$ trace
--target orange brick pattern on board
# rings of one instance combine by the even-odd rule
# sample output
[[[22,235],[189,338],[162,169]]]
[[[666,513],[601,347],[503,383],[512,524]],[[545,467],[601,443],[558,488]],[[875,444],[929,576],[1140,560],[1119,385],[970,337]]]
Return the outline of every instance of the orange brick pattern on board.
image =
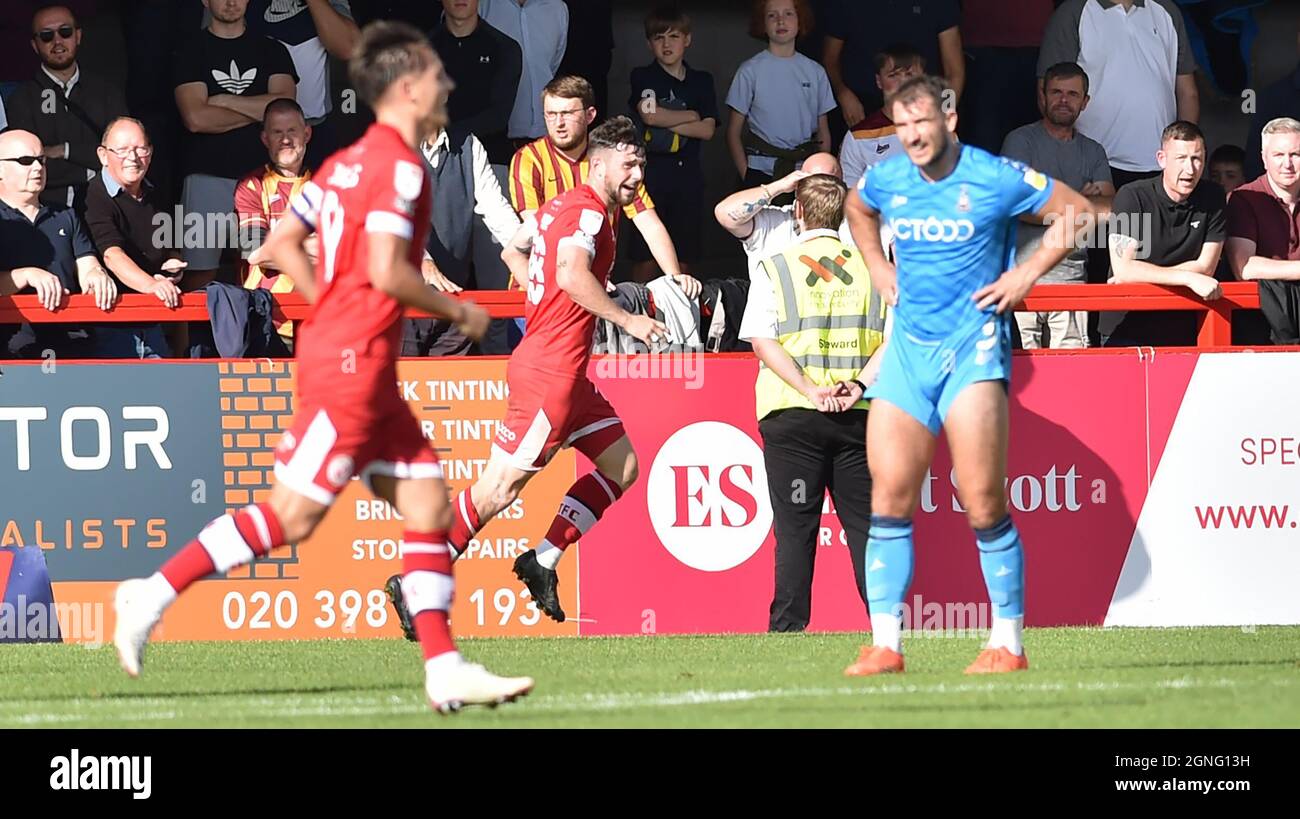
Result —
[[[263,502],[268,498],[273,479],[274,451],[283,430],[289,427],[293,410],[292,380],[285,362],[257,361],[219,363],[223,436],[223,463],[227,477],[223,500],[230,513],[249,503]],[[271,557],[258,560],[254,567],[240,567],[228,573],[228,579],[267,578],[290,578],[294,576],[293,566],[298,562],[297,546],[293,545],[288,550],[278,549]]]

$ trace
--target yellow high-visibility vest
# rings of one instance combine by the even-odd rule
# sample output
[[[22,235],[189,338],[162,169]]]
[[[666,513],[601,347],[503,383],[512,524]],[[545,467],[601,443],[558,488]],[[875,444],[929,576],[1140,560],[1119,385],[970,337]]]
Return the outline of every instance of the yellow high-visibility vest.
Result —
[[[812,238],[762,262],[775,291],[777,311],[777,341],[813,382],[824,387],[856,378],[871,356],[884,342],[886,306],[873,287],[862,255],[833,236]],[[760,419],[777,410],[788,408],[814,408],[809,400],[766,367],[761,367],[756,384],[756,411]],[[869,402],[861,399],[853,409],[867,409]]]

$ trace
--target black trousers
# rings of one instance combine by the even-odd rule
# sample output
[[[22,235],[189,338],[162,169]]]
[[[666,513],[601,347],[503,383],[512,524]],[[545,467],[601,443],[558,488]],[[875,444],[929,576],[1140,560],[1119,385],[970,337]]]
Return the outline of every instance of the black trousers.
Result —
[[[1271,330],[1272,342],[1279,345],[1291,345],[1300,344],[1300,284],[1294,281],[1274,280],[1259,280],[1258,284],[1261,309]]]
[[[866,410],[833,414],[798,408],[774,412],[759,422],[773,515],[776,542],[775,587],[769,615],[769,632],[803,632],[810,620],[812,583],[825,492],[829,490],[847,537],[856,588],[866,610],[865,571],[864,565],[870,515],[871,479],[865,455]]]

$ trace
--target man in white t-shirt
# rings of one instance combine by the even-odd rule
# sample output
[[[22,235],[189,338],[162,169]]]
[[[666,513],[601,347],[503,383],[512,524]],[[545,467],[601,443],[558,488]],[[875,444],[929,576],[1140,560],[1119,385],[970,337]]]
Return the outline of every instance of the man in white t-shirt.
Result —
[[[715,207],[715,218],[724,229],[741,241],[747,255],[751,289],[756,277],[765,277],[761,265],[762,260],[782,251],[797,241],[798,231],[792,204],[782,207],[773,206],[771,202],[776,198],[794,191],[800,179],[813,174],[841,175],[838,159],[831,153],[816,153],[805,160],[802,169],[775,181],[737,192],[723,200]],[[840,231],[842,240],[851,245],[852,238],[845,224]]]
[[[1091,102],[1075,123],[1079,132],[1103,145],[1109,159],[1114,187],[1161,174],[1156,157],[1163,129],[1175,120],[1198,122],[1200,105],[1194,74],[1196,66],[1181,10],[1175,0],[1065,0],[1052,15],[1043,38],[1038,65],[1040,81],[1049,67],[1061,63],[1077,63],[1091,79]]]

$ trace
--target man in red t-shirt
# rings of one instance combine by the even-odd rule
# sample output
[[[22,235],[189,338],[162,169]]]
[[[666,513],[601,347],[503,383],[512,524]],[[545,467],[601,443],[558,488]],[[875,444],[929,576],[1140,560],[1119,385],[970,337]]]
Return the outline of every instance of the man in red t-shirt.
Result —
[[[358,142],[331,157],[291,203],[296,218],[283,219],[267,241],[266,254],[315,307],[298,334],[296,419],[276,448],[275,485],[269,500],[218,518],[151,577],[122,582],[115,595],[117,618],[114,640],[124,670],[138,676],[148,635],[168,604],[196,580],[252,561],[278,546],[307,538],[356,473],[376,495],[394,505],[405,522],[402,590],[424,653],[427,697],[435,709],[446,712],[471,704],[498,704],[528,693],[534,683],[530,678],[501,678],[462,660],[452,640],[448,620],[453,584],[446,534],[449,511],[441,464],[421,434],[420,426],[395,389],[403,307],[413,307],[453,321],[463,333],[477,341],[488,327],[488,313],[471,303],[458,302],[425,286],[419,270],[430,219],[432,193],[424,162],[415,149],[422,136],[446,124],[445,99],[452,84],[423,34],[404,24],[378,22],[366,27],[349,68],[354,89],[375,111],[376,121]],[[304,246],[313,230],[319,238],[320,256],[314,271]]]
[[[1240,280],[1258,282],[1261,309],[1270,326],[1271,339],[1277,345],[1300,345],[1300,120],[1284,117],[1269,121],[1261,132],[1262,156],[1266,172],[1255,180],[1239,187],[1231,193],[1226,206],[1227,238],[1224,252],[1234,274]]]
[[[555,567],[566,549],[590,529],[637,477],[637,458],[618,415],[586,375],[596,319],[607,319],[637,338],[652,345],[668,339],[666,327],[648,316],[630,314],[612,301],[604,288],[615,259],[614,224],[618,209],[634,201],[644,175],[645,153],[637,130],[627,117],[616,117],[590,132],[590,173],[585,183],[549,201],[533,214],[503,254],[516,281],[525,289],[527,334],[510,359],[507,372],[509,396],[505,419],[497,429],[491,458],[480,479],[455,499],[449,541],[457,557],[483,525],[511,504],[531,478],[562,448],[573,447],[597,467],[570,487],[540,546],[517,557],[513,569],[544,613],[561,623],[566,618],[559,602]],[[389,591],[404,626],[408,619],[390,578]]]

